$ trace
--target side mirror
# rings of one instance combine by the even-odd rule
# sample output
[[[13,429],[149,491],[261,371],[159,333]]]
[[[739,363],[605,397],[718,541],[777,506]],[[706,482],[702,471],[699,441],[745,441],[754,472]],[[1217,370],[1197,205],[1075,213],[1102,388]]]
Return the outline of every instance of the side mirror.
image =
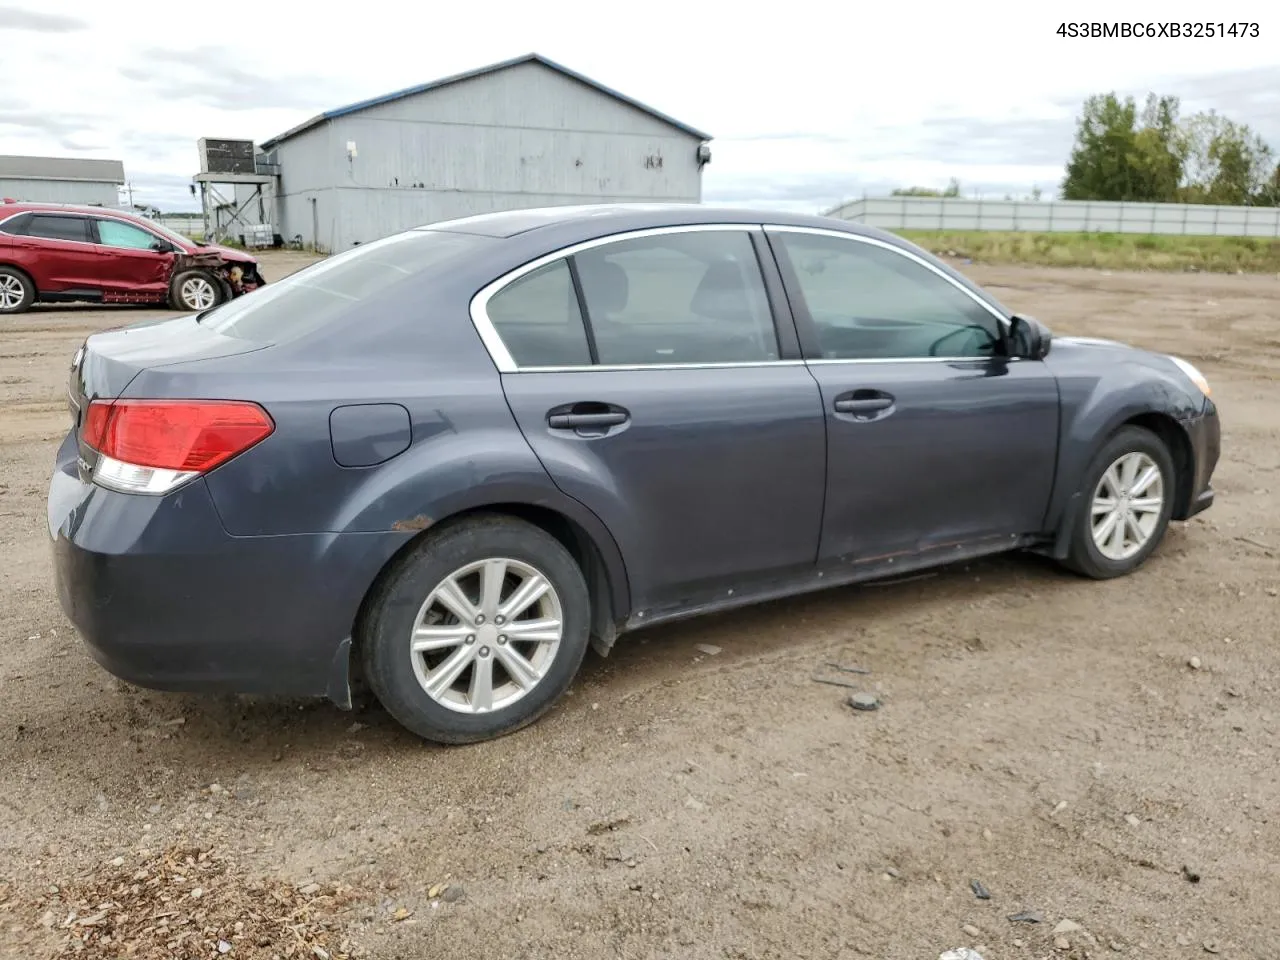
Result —
[[[173,246],[161,240],[155,240],[150,246],[150,250],[157,253],[167,253],[173,250]]]
[[[1011,318],[1010,335],[1010,356],[1033,360],[1042,360],[1049,352],[1052,339],[1050,330],[1032,317],[1016,315]]]

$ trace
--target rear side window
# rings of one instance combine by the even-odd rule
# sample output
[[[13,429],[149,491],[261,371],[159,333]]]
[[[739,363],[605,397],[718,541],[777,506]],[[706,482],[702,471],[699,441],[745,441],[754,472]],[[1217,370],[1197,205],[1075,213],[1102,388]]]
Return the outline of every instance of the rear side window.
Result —
[[[566,260],[559,260],[534,270],[504,287],[488,302],[487,313],[508,351],[517,365],[523,367],[588,365],[591,361],[585,327]]]
[[[91,242],[88,219],[83,217],[60,216],[33,214],[26,231],[28,236],[52,240],[83,242]]]
[[[31,219],[31,214],[19,214],[19,215],[11,217],[0,222],[0,231],[9,235],[18,236],[26,235],[28,225]]]
[[[212,330],[230,336],[272,344],[293,339],[328,325],[354,306],[397,283],[495,242],[492,238],[430,230],[413,230],[375,241],[332,256],[250,294],[229,301],[201,316],[200,322]]]
[[[761,362],[779,359],[779,349],[770,308],[753,244],[746,230],[678,232],[618,241],[575,254],[599,363],[609,365]]]

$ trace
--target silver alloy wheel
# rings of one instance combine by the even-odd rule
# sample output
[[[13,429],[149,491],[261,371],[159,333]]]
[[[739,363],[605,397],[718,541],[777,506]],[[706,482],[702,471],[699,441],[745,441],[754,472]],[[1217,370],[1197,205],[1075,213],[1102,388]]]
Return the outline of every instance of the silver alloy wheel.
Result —
[[[1137,554],[1148,543],[1158,526],[1164,503],[1164,479],[1159,467],[1148,454],[1140,452],[1131,452],[1116,459],[1102,475],[1094,492],[1091,510],[1091,532],[1095,544],[1102,555],[1111,561],[1123,561]]]
[[[15,309],[22,303],[25,296],[25,290],[23,285],[17,277],[10,275],[0,276],[0,309]]]
[[[204,277],[197,276],[186,279],[182,284],[180,290],[180,299],[185,306],[193,310],[204,310],[214,305],[216,298],[216,291],[211,281]]]
[[[514,559],[492,558],[471,563],[453,572],[435,587],[419,611],[410,636],[410,655],[414,673],[423,690],[440,705],[463,714],[484,714],[510,706],[533,690],[552,666],[563,635],[563,613],[556,589],[538,569]]]

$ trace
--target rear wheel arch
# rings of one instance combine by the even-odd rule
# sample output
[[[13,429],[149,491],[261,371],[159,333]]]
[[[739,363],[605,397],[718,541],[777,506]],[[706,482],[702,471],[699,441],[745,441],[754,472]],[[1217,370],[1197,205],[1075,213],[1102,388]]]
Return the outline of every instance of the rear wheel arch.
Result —
[[[24,268],[12,263],[0,261],[0,269],[17,275],[27,287],[30,292],[29,298],[25,305],[19,308],[17,312],[21,312],[29,308],[39,297],[39,290],[31,274]]]
[[[630,612],[629,589],[625,571],[613,543],[601,545],[578,521],[553,508],[517,502],[500,502],[466,508],[435,521],[407,540],[385,563],[366,591],[353,625],[353,643],[358,644],[362,624],[369,616],[371,604],[382,586],[398,567],[404,557],[416,550],[424,540],[464,521],[487,516],[508,517],[524,521],[547,532],[565,547],[578,565],[586,580],[592,611],[592,636],[598,650],[606,651],[613,642],[616,624],[622,622]],[[606,559],[605,550],[612,550],[614,559]],[[358,657],[352,657],[353,664],[358,663]]]
[[[39,290],[32,276],[28,270],[15,263],[0,260],[0,268],[5,268],[22,275],[31,286],[33,290]]]

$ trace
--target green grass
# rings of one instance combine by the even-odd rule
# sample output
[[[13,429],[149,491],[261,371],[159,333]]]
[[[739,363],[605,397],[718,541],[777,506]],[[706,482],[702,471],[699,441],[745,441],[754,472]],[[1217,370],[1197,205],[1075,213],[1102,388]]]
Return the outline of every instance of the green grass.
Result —
[[[1280,273],[1280,239],[1247,237],[1146,235],[1103,233],[1047,233],[901,230],[895,232],[938,255],[962,257],[989,264],[1021,264],[1069,267],[1090,267],[1120,270]]]

